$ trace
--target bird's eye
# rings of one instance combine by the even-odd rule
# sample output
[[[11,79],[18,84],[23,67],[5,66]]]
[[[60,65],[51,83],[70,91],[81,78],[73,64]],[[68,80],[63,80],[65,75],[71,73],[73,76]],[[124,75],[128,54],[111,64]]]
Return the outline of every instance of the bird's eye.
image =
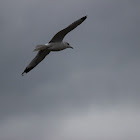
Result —
[[[69,45],[69,43],[66,44]]]

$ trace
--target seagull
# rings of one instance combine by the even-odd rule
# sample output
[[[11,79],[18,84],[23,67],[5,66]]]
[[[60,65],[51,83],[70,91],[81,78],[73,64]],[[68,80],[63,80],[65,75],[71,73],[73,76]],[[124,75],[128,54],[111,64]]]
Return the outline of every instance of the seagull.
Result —
[[[30,71],[40,63],[51,51],[59,51],[63,50],[67,48],[71,48],[73,49],[68,42],[63,42],[63,40],[66,34],[67,34],[74,29],[84,21],[87,17],[88,16],[85,16],[77,20],[71,24],[67,27],[55,34],[53,38],[50,40],[48,44],[42,45],[37,45],[35,49],[32,51],[38,51],[37,55],[35,57],[29,64],[25,69],[23,73],[22,74],[23,77],[24,73],[28,73]]]

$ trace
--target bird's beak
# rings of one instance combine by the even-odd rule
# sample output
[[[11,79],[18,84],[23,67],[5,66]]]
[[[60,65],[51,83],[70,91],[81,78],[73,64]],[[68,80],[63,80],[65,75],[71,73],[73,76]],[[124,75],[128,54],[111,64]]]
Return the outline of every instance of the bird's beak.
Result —
[[[73,47],[69,46],[69,48],[73,49]]]

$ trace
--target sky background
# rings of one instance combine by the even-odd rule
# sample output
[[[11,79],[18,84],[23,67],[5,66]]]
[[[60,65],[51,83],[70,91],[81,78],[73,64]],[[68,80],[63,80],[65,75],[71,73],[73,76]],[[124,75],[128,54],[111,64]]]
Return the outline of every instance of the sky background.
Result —
[[[1,49],[0,54],[0,140],[140,140],[140,38],[140,0],[47,0],[0,0],[0,45]],[[74,48],[65,50],[60,52],[52,52],[35,68],[26,75],[21,77],[21,73],[36,54],[36,52],[32,52],[35,46],[39,44],[44,44],[50,41],[54,34],[85,15],[89,17],[79,26],[67,35],[64,40],[70,43]]]

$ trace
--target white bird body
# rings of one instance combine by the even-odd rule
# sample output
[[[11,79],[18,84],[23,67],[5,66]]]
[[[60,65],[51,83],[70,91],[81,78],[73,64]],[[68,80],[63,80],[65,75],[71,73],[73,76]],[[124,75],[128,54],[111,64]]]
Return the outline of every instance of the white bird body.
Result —
[[[43,45],[37,45],[35,49],[32,51],[36,51],[43,50],[41,51],[48,49],[46,50],[53,51],[59,51],[63,50],[67,48],[73,48],[71,46],[66,43],[68,42],[57,42],[55,43],[50,43]]]
[[[74,48],[70,46],[69,43],[65,42],[63,42],[63,40],[66,34],[73,30],[74,29],[84,21],[87,17],[88,16],[85,16],[74,22],[67,27],[55,34],[54,36],[48,44],[42,45],[37,45],[35,49],[32,51],[38,51],[38,52],[34,59],[31,61],[22,74],[23,75],[24,73],[28,73],[31,70],[37,65],[52,51],[59,51],[63,50],[67,48]]]
[[[50,48],[49,46],[48,50],[53,51],[60,51],[65,49],[68,48],[68,44],[67,46],[65,42],[57,42],[55,43],[48,43],[50,44]]]

